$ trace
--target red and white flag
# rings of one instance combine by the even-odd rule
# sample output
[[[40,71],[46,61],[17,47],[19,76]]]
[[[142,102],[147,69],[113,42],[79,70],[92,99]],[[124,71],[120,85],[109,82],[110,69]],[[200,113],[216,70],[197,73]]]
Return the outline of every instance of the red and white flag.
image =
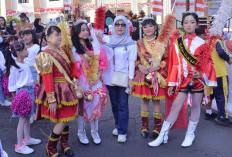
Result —
[[[204,16],[205,6],[204,0],[196,0],[196,10],[195,10],[199,17],[200,16]]]
[[[63,1],[64,5],[64,10],[71,10],[71,9],[70,6],[71,8],[70,1],[71,0],[65,0]]]
[[[162,0],[154,0],[153,3],[152,10],[152,14],[155,15],[162,15],[163,9],[163,4]]]

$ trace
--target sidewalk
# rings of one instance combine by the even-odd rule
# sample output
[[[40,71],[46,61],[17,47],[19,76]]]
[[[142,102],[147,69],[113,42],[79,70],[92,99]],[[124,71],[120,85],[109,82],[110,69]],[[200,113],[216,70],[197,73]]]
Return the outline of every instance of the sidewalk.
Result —
[[[71,122],[70,145],[77,157],[155,157],[195,157],[228,157],[232,156],[231,146],[232,144],[232,128],[220,126],[211,121],[204,120],[204,114],[202,109],[201,118],[196,133],[196,140],[191,148],[182,148],[180,145],[184,139],[186,130],[174,130],[170,131],[168,144],[155,148],[150,148],[147,143],[151,141],[151,139],[142,139],[140,132],[140,106],[141,100],[136,98],[130,97],[130,115],[128,136],[128,140],[126,143],[122,144],[116,142],[117,138],[113,137],[111,133],[114,127],[114,122],[111,111],[111,107],[109,104],[99,123],[99,133],[102,139],[102,143],[100,145],[96,145],[92,142],[89,125],[87,125],[87,135],[90,140],[90,144],[86,146],[79,143],[76,133],[77,133],[77,127],[76,120]],[[10,108],[0,107],[0,113],[1,117],[0,122],[0,138],[1,138],[4,150],[8,153],[9,157],[46,157],[45,149],[45,145],[47,141],[47,137],[53,128],[53,124],[49,121],[45,120],[34,122],[31,126],[31,136],[42,140],[42,144],[32,147],[36,151],[30,155],[19,155],[14,152],[14,145],[16,142],[16,137],[17,119],[10,119],[11,115]],[[150,111],[150,131],[153,127],[152,113]]]

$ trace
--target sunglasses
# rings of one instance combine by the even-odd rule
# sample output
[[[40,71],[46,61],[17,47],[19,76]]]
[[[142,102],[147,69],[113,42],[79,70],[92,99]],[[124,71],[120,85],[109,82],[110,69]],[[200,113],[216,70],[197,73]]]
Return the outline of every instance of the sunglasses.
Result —
[[[121,26],[122,27],[126,27],[126,24],[122,23],[121,24],[119,23],[115,23],[116,28],[117,27]]]

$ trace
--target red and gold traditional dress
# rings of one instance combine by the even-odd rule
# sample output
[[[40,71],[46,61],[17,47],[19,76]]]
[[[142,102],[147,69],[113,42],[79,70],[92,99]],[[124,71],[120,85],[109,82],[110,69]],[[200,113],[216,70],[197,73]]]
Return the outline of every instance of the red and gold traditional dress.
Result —
[[[137,41],[138,57],[136,64],[135,76],[133,80],[134,90],[132,93],[133,96],[145,99],[160,100],[165,98],[165,92],[167,73],[167,65],[166,67],[167,54],[165,54],[159,59],[163,58],[162,59],[160,66],[159,64],[160,70],[147,74],[142,73],[139,69],[138,66],[140,64],[144,66],[148,69],[152,66],[152,59],[156,58],[157,59],[158,58],[153,56],[158,55],[154,51],[154,47],[156,43],[155,39],[151,41],[147,41],[146,37]],[[162,121],[162,113],[158,112],[153,112],[154,124],[153,132],[152,133],[150,137],[154,138],[158,136],[161,129]],[[149,128],[148,126],[149,122],[149,112],[145,111],[141,111],[141,119],[142,123],[141,132],[142,137],[147,137]]]
[[[37,111],[37,119],[42,118],[50,119],[53,122],[58,123],[67,122],[75,119],[77,112],[77,108],[78,100],[74,89],[74,85],[72,79],[76,78],[77,79],[79,78],[79,74],[77,71],[77,66],[75,62],[71,62],[69,55],[62,51],[54,51],[50,49],[46,49],[36,57],[36,63],[42,79],[40,79],[40,85],[39,90],[37,96],[36,103],[38,104]],[[58,106],[58,108],[55,114],[50,113],[48,109],[49,104],[56,102]]]
[[[197,92],[204,92],[204,85],[211,87],[217,86],[215,70],[213,64],[211,56],[208,51],[208,48],[204,40],[196,36],[196,34],[191,35],[191,36],[177,39],[176,41],[171,44],[169,48],[168,61],[168,71],[167,86],[175,86],[175,92],[174,96],[170,97],[166,94],[165,115],[166,119],[171,109],[172,103],[175,99],[176,96],[179,91],[188,92],[188,83],[191,82],[195,85],[191,90],[192,93]],[[174,127],[182,129],[186,128],[188,123],[186,105],[183,105],[178,118],[174,126]],[[195,69],[201,73],[201,78],[197,79],[193,79],[193,73]],[[189,53],[181,53],[180,49],[185,49],[189,51]],[[182,41],[182,46],[178,41]]]
[[[151,83],[154,81],[150,82],[146,80],[146,75],[141,72],[138,67],[139,63],[140,64],[144,66],[148,69],[150,68],[150,60],[152,56],[154,50],[155,40],[149,41],[146,40],[146,38],[144,38],[137,41],[138,53],[138,58],[136,62],[136,67],[135,76],[133,80],[134,90],[132,94],[132,95],[136,97],[149,99],[156,100],[164,99],[165,97],[165,90],[166,84],[164,83],[158,83],[156,80],[156,84]],[[167,54],[165,54],[162,59],[162,63],[161,61],[162,66],[160,65],[161,69],[156,72],[155,72],[151,75],[154,77],[158,77],[155,79],[159,80],[160,79],[165,80],[167,77],[167,71],[166,62]],[[156,87],[154,89],[154,86],[158,86]],[[156,74],[159,73],[159,75]]]

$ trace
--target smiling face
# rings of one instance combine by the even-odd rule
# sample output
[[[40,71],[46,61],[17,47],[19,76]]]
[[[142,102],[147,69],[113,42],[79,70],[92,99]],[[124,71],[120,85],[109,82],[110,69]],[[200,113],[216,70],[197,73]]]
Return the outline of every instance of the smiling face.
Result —
[[[116,20],[115,26],[115,30],[118,35],[123,35],[124,34],[126,29],[126,25],[123,20],[118,20],[117,22]]]
[[[187,35],[191,35],[191,34],[195,33],[195,30],[198,26],[198,24],[196,20],[192,15],[187,15],[189,16],[186,16],[183,22],[183,28],[185,31]]]
[[[33,39],[32,34],[25,34],[24,36],[23,34],[23,39],[26,44],[28,45],[32,43],[32,37]]]
[[[144,34],[149,37],[151,36],[155,36],[155,32],[157,28],[158,27],[151,24],[148,24],[142,27],[143,29]]]
[[[86,24],[84,24],[86,23],[82,24],[80,33],[79,34],[79,38],[85,40],[89,37],[89,30]]]

